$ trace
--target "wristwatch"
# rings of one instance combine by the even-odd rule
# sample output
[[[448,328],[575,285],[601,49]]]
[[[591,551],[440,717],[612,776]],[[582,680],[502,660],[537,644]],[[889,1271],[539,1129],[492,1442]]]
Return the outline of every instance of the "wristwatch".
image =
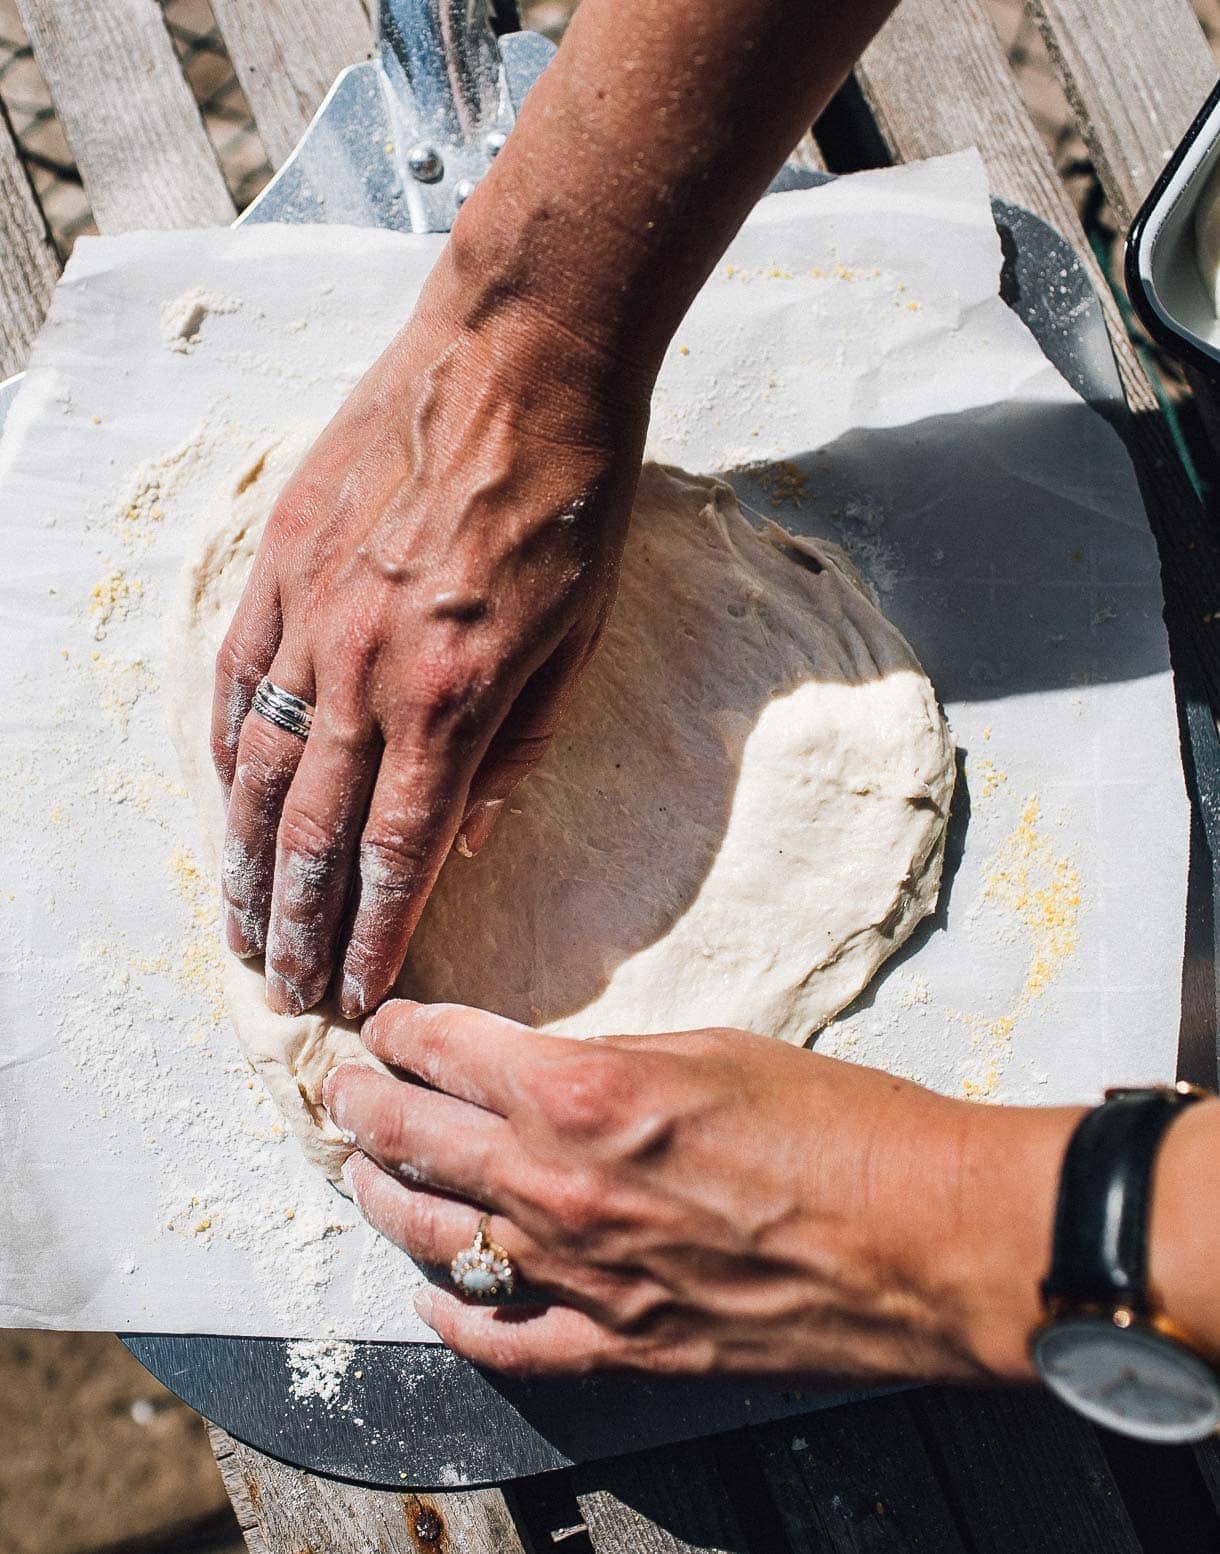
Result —
[[[1152,1442],[1180,1443],[1205,1439],[1220,1426],[1220,1378],[1211,1364],[1168,1319],[1153,1310],[1147,1286],[1148,1227],[1155,1160],[1167,1128],[1182,1110],[1209,1093],[1180,1081],[1176,1086],[1113,1089],[1078,1123],[1065,1153],[1056,1208],[1050,1270],[1041,1287],[1046,1319],[1030,1339],[1030,1357],[1042,1380],[1061,1400],[1091,1420],[1125,1435]]]

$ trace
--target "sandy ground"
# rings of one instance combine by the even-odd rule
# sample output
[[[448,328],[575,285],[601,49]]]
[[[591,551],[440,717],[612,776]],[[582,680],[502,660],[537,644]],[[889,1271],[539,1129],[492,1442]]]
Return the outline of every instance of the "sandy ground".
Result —
[[[241,1545],[198,1417],[164,1390],[109,1335],[0,1334],[0,1554],[91,1554],[146,1540],[167,1550],[180,1547],[189,1530],[196,1530],[190,1546],[229,1554]],[[92,229],[87,200],[73,177],[71,155],[51,109],[38,67],[21,49],[24,40],[14,0],[0,0],[0,92],[24,145],[34,155],[33,177],[61,248],[66,252],[77,233]],[[248,201],[267,177],[266,160],[226,57],[215,46],[207,0],[163,0],[188,77],[205,109],[209,129],[238,204]],[[1021,0],[989,0],[998,32],[1009,50],[1027,103],[1061,171],[1085,156],[1036,30],[1025,18]],[[572,8],[568,0],[535,0],[523,7],[529,24],[558,36]],[[1220,0],[1194,0],[1214,48],[1220,40]],[[1087,191],[1087,172],[1071,180]]]
[[[0,1338],[0,1554],[84,1554],[156,1535],[172,1546],[176,1535],[203,1525],[218,1545],[231,1534],[228,1502],[198,1416],[158,1384],[110,1334],[10,1333]]]

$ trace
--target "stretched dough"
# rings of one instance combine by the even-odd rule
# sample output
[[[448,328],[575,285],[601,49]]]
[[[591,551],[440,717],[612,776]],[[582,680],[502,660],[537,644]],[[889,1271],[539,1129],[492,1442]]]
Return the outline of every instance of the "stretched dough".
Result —
[[[615,605],[603,641],[543,763],[521,788],[478,857],[450,856],[416,934],[398,990],[419,999],[468,1003],[571,1036],[735,1024],[801,1043],[851,1001],[935,904],[955,768],[953,745],[932,688],[905,640],[869,600],[835,547],[748,523],[726,483],[646,464],[640,482]],[[168,688],[173,728],[186,779],[217,845],[223,822],[209,759],[206,716],[213,656],[238,598],[273,497],[304,449],[295,442],[269,450],[259,478],[215,510],[179,603],[177,671]],[[321,1080],[337,1060],[367,1053],[331,1007],[287,1020],[265,1009],[260,966],[228,957],[227,992],[237,1034],[309,1155],[334,1178],[348,1149],[319,1108]]]

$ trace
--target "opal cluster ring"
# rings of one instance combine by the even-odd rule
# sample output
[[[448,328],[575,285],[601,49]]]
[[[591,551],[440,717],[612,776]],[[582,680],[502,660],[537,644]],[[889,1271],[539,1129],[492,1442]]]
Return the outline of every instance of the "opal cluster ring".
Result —
[[[303,740],[308,738],[315,710],[311,704],[274,684],[268,677],[264,677],[256,687],[251,706],[251,710],[273,725]]]
[[[485,1213],[480,1216],[472,1242],[456,1254],[450,1265],[450,1275],[453,1283],[461,1292],[478,1300],[493,1301],[512,1294],[516,1280],[516,1273],[506,1251],[489,1237],[489,1216]]]

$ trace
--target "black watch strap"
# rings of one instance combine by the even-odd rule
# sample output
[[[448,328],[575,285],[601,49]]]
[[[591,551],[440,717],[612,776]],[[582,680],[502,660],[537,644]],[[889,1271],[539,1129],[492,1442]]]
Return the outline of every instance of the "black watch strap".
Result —
[[[1055,1219],[1051,1266],[1041,1291],[1048,1308],[1124,1304],[1140,1315],[1149,1315],[1147,1284],[1148,1221],[1156,1155],[1167,1128],[1183,1107],[1202,1097],[1203,1092],[1186,1086],[1109,1091],[1105,1102],[1085,1115],[1071,1137],[1062,1167]]]

